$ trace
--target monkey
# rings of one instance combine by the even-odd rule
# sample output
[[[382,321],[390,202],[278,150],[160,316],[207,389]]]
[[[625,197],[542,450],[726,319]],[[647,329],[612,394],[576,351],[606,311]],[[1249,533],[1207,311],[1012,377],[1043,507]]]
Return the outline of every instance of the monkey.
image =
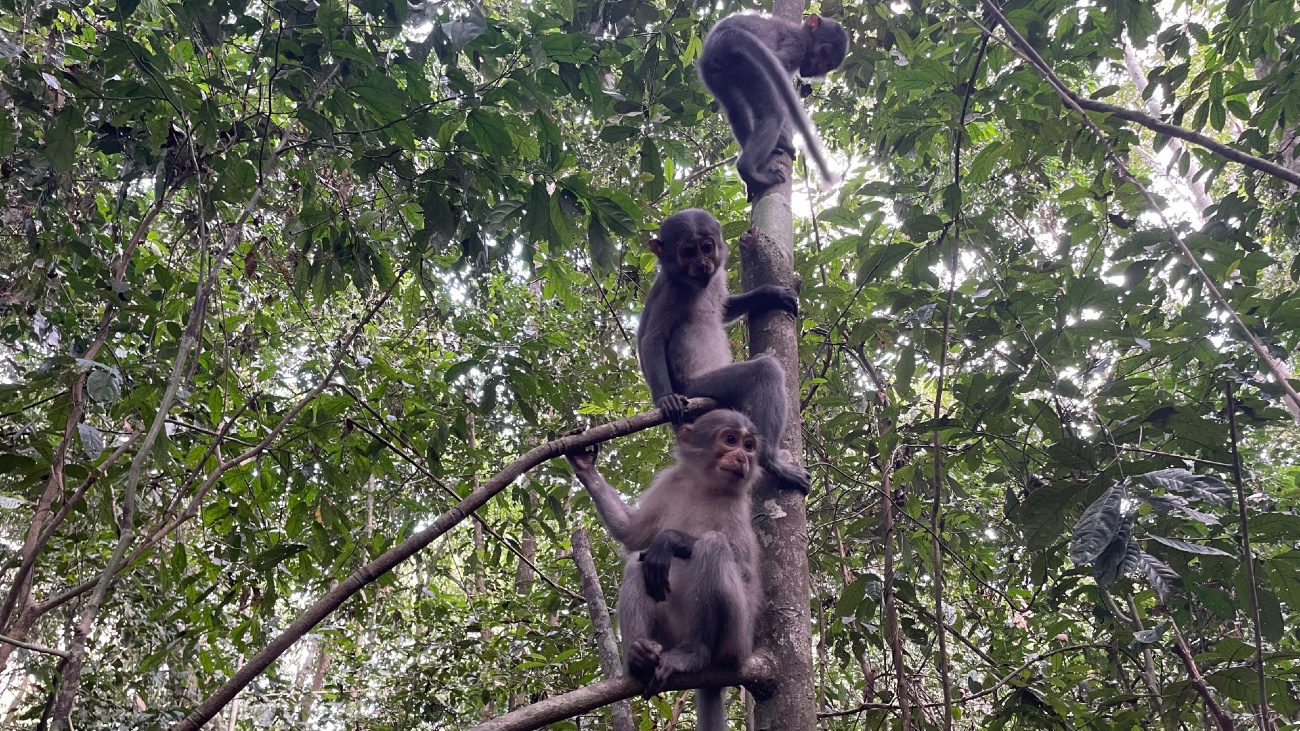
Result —
[[[628,507],[595,467],[598,450],[593,447],[565,455],[578,478],[589,493],[605,526],[626,551],[627,559],[618,598],[617,611],[627,673],[645,682],[643,694],[647,699],[660,692],[677,674],[698,672],[707,668],[738,669],[753,652],[755,618],[761,597],[757,538],[752,525],[750,492],[756,476],[761,439],[750,419],[736,411],[718,408],[679,428],[676,435],[676,463],[659,473],[634,507]],[[726,727],[722,687],[697,688],[695,698],[700,731],[723,731]]]
[[[759,465],[786,486],[808,494],[811,482],[806,470],[779,457],[779,444],[786,420],[787,402],[784,370],[775,358],[767,354],[743,362],[734,362],[724,325],[747,313],[777,309],[797,315],[798,297],[790,286],[763,285],[741,295],[729,295],[725,269],[727,250],[720,224],[708,211],[690,208],[667,217],[649,246],[659,259],[660,271],[646,299],[637,334],[639,363],[654,402],[675,425],[680,424],[688,397],[710,397],[723,407],[742,411],[755,422],[760,439]]]
[[[792,87],[790,75],[797,71],[802,78],[820,77],[842,65],[848,50],[848,34],[838,22],[811,13],[802,25],[780,18],[735,13],[719,21],[707,35],[696,67],[701,80],[722,106],[735,137],[742,150],[736,166],[752,201],[767,189],[785,182],[784,171],[768,168],[769,158],[778,150],[795,156],[790,136],[790,122],[797,126],[818,168],[825,189],[834,186],[840,179],[831,170],[813,125]]]

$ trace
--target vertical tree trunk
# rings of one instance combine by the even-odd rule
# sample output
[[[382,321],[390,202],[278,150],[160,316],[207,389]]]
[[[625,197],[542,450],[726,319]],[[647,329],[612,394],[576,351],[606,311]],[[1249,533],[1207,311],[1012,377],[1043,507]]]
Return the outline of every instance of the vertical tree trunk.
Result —
[[[754,493],[755,525],[764,548],[761,561],[765,592],[758,625],[758,645],[773,653],[779,670],[775,696],[755,704],[755,729],[810,731],[816,726],[812,657],[809,569],[807,556],[808,536],[805,498],[795,491],[777,487],[770,478],[763,478]],[[765,235],[745,238],[740,249],[744,290],[763,284],[794,284],[791,187],[788,182],[770,190],[753,205],[751,221]],[[789,451],[794,461],[802,462],[801,415],[799,409],[798,331],[796,323],[785,313],[773,311],[749,317],[750,356],[770,351],[781,363],[786,372],[789,415],[781,447]],[[803,0],[774,0],[773,15],[797,22],[802,22]],[[789,181],[792,177],[792,160],[782,155]]]
[[[618,642],[612,627],[608,605],[602,590],[592,555],[589,540],[584,529],[580,527],[572,533],[571,543],[573,560],[578,571],[584,597],[587,601],[602,671],[606,678],[615,678],[622,674],[622,663]],[[629,701],[621,699],[610,706],[610,731],[636,731]]]

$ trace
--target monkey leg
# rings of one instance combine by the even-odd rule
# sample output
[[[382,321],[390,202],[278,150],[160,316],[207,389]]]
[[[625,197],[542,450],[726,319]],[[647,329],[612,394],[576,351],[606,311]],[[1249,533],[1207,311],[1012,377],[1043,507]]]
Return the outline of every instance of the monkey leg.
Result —
[[[744,94],[733,84],[723,84],[715,95],[723,108],[732,131],[735,138],[743,150],[748,144],[749,138],[753,128],[753,112]]]
[[[806,494],[810,491],[810,479],[806,470],[780,458],[780,441],[784,430],[787,411],[787,398],[784,372],[779,362],[771,355],[763,355],[749,360],[731,364],[691,379],[684,390],[687,396],[713,398],[725,407],[742,411],[754,422],[762,441],[759,457],[760,465],[771,475],[783,483]]]
[[[663,645],[656,637],[656,628],[661,625],[658,605],[646,592],[641,563],[638,556],[634,554],[628,558],[618,598],[617,610],[625,664],[628,674],[643,680],[651,678],[659,664]]]
[[[662,653],[652,678],[644,690],[646,697],[657,694],[675,674],[698,672],[713,665],[736,667],[752,653],[754,603],[728,539],[722,532],[710,531],[701,536],[694,545],[691,560],[674,564],[681,569],[673,578],[675,588],[667,603],[670,621],[676,623],[681,640]]]
[[[787,148],[793,149],[789,134],[783,135],[781,130],[786,126],[785,117],[779,105],[780,100],[769,94],[763,94],[770,100],[767,104],[751,101],[754,112],[754,127],[749,136],[749,144],[740,150],[740,159],[736,161],[736,169],[747,183],[769,188],[785,182],[785,171],[771,166],[773,153],[783,144]]]

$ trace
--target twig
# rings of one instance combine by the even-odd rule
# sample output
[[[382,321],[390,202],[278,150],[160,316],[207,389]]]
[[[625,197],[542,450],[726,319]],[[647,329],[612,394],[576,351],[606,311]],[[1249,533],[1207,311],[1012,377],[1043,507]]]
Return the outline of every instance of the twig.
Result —
[[[1109,645],[1094,643],[1089,643],[1058,648],[1035,656],[1003,677],[993,685],[978,692],[958,698],[956,703],[965,703],[992,694],[1018,676],[1032,665],[1054,655],[1078,650],[1091,649],[1108,649]],[[830,718],[851,715],[870,710],[899,710],[900,706],[889,704],[866,703],[850,709],[817,714],[819,718]],[[913,707],[924,708],[935,708],[944,704],[935,702],[933,703],[917,704]]]
[[[499,542],[529,567],[549,585],[573,599],[582,602],[584,597],[559,584],[536,566],[534,562],[496,530],[481,516],[475,512],[471,517]],[[460,499],[457,492],[398,447],[360,422],[352,420],[351,424],[369,435],[385,447],[396,454],[454,499]],[[351,389],[345,389],[348,393],[352,393]]]
[[[1238,448],[1238,434],[1235,414],[1237,406],[1231,381],[1225,384],[1233,461],[1232,472],[1236,492],[1239,530],[1245,558],[1249,590],[1258,688],[1260,696],[1259,719],[1261,731],[1271,731],[1271,717],[1266,690],[1266,678],[1262,647],[1261,616],[1253,554],[1249,534],[1249,527],[1245,501],[1241,460]]]
[[[1234,731],[1235,727],[1231,718],[1218,703],[1210,692],[1196,664],[1191,651],[1176,623],[1170,618],[1170,627],[1175,643],[1174,649],[1188,673],[1191,685],[1202,698],[1209,713],[1220,731]]]
[[[69,652],[65,650],[57,649],[34,644],[15,639],[0,634],[0,642],[36,652],[53,655],[65,658],[69,657]]]
[[[171,731],[198,731],[242,690],[303,636],[352,596],[457,525],[528,470],[547,461],[578,449],[656,426],[668,421],[660,409],[654,410],[602,425],[540,445],[508,465],[491,479],[472,491],[454,507],[441,515],[429,525],[358,569],[306,609],[279,635],[235,672],[233,676],[187,717],[171,727]],[[708,399],[692,399],[688,405],[688,413],[696,413],[716,407],[716,403]]]
[[[607,680],[549,698],[472,727],[468,731],[530,731],[639,694],[644,684],[628,675],[614,679]],[[743,686],[757,697],[771,696],[771,682],[776,674],[775,662],[766,652],[761,650],[753,655],[739,671],[707,671],[702,673],[676,676],[664,690],[678,690],[710,686]]]
[[[882,454],[880,460],[881,481],[883,494],[882,507],[884,514],[884,533],[882,544],[884,553],[883,566],[883,585],[882,592],[885,614],[885,622],[894,670],[896,687],[895,691],[901,718],[901,731],[911,731],[910,700],[906,682],[905,657],[903,650],[901,632],[898,620],[894,562],[894,545],[896,528],[895,509],[891,478],[894,454]]]

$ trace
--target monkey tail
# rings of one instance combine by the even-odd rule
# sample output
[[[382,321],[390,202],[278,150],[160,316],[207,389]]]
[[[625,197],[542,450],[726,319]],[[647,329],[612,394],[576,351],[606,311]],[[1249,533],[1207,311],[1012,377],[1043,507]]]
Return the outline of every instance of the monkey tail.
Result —
[[[723,700],[725,688],[715,687],[713,688],[700,688],[695,691],[695,704],[697,716],[697,731],[726,731],[726,718]]]
[[[776,90],[807,146],[808,152],[816,163],[822,183],[821,190],[828,190],[840,181],[840,176],[832,171],[811,120],[792,86],[790,77],[774,53],[759,37],[742,29],[736,29],[751,42],[737,45],[736,50],[750,61],[769,81]]]

